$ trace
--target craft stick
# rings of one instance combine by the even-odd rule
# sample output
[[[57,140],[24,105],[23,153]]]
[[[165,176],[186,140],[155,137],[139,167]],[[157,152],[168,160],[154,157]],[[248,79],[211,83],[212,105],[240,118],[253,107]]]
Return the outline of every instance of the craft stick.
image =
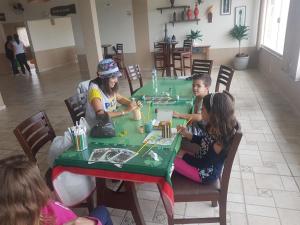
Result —
[[[143,157],[147,154],[148,154],[151,149],[158,144],[154,144],[141,156]]]
[[[142,145],[140,149],[138,149],[138,152],[137,150],[136,155],[139,154],[140,151],[147,145],[149,140],[147,141]]]
[[[192,117],[190,117],[190,119],[185,123],[185,127],[192,119]],[[182,128],[178,131],[177,130],[178,135],[184,128]]]

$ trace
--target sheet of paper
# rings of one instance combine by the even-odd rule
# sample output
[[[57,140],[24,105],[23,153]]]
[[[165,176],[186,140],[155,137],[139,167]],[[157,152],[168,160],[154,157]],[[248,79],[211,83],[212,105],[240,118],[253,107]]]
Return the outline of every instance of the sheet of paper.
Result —
[[[153,144],[167,146],[172,144],[176,136],[177,132],[176,128],[171,128],[171,134],[172,134],[171,138],[162,138],[162,134],[161,130],[154,130],[150,132],[144,140],[143,143]]]
[[[160,121],[171,121],[173,116],[173,111],[162,110],[158,110],[157,115],[157,120]]]

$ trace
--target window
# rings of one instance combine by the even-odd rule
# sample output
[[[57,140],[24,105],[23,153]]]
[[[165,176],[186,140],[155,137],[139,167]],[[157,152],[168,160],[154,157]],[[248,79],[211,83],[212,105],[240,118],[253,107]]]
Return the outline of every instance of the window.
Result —
[[[30,45],[28,38],[27,32],[25,27],[18,27],[17,30],[18,36],[19,34],[19,39],[23,42],[25,47],[29,47]]]
[[[266,0],[266,8],[264,18],[265,23],[264,25],[264,29],[262,41],[262,44],[267,47],[282,55],[283,53],[285,37],[287,21],[289,9],[290,0]]]

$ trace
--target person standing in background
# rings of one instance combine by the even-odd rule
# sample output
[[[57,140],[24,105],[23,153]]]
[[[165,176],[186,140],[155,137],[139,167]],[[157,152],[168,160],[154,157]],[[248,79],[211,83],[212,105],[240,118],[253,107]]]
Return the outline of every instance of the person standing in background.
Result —
[[[5,45],[5,50],[6,56],[10,61],[12,68],[14,76],[15,74],[16,76],[19,72],[17,67],[17,63],[14,53],[14,48],[12,43],[13,39],[11,35],[8,35],[7,38]]]
[[[20,41],[18,34],[14,34],[13,37],[14,37],[14,41],[12,43],[14,47],[14,52],[17,59],[21,67],[22,73],[25,74],[25,71],[24,64],[25,66],[28,71],[30,75],[31,73],[30,68],[27,62],[27,58],[26,58],[24,45],[22,41]]]

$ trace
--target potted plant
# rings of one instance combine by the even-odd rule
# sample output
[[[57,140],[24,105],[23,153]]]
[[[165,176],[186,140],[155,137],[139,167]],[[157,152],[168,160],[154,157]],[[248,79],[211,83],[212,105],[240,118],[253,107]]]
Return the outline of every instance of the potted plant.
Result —
[[[200,32],[199,30],[194,30],[196,31],[191,30],[190,34],[186,35],[186,38],[190,40],[192,40],[193,46],[194,46],[196,40],[198,40],[202,41],[202,36],[203,36]]]
[[[230,30],[230,34],[232,38],[237,40],[239,44],[239,52],[235,57],[233,64],[234,68],[237,70],[242,70],[247,68],[249,60],[249,55],[244,53],[241,53],[241,41],[247,39],[248,39],[248,33],[249,29],[248,26],[239,25],[235,25],[231,31]]]

